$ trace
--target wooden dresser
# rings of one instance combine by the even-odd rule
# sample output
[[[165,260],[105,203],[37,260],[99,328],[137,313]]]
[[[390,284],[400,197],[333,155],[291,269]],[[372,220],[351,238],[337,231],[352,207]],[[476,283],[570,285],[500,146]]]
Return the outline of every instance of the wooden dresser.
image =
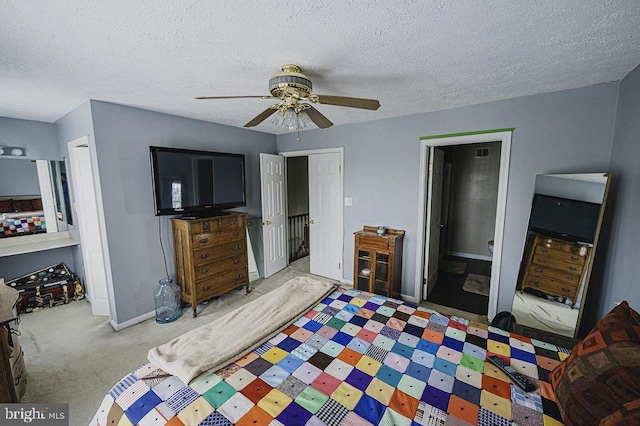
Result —
[[[225,215],[207,218],[189,219],[172,218],[172,222],[177,283],[181,289],[181,299],[192,305],[193,317],[197,317],[197,305],[211,298],[221,295],[241,286],[246,286],[247,294],[250,290],[249,283],[246,232],[246,213],[229,213]]]
[[[401,292],[402,258],[404,230],[387,229],[385,235],[377,235],[377,227],[364,226],[362,230],[354,233],[355,237],[354,260],[354,287],[357,289],[390,297],[399,298]]]
[[[530,250],[522,281],[521,292],[526,288],[532,288],[553,296],[557,296],[569,299],[575,304],[582,283],[591,251],[591,247],[573,242],[541,235],[535,235]]]
[[[19,402],[24,395],[26,390],[26,372],[23,352],[18,340],[17,333],[17,312],[15,308],[18,297],[18,291],[5,285],[3,279],[0,279],[0,403],[12,403]]]

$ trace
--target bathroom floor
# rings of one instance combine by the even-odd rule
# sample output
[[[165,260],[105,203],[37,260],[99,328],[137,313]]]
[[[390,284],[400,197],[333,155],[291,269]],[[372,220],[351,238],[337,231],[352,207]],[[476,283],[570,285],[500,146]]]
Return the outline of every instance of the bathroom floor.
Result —
[[[452,256],[445,256],[440,262],[440,267],[438,273],[438,280],[433,290],[427,299],[430,302],[469,312],[480,315],[486,315],[488,311],[488,296],[472,293],[464,290],[463,287],[468,274],[475,274],[483,276],[490,276],[491,272],[491,262],[479,260],[463,258]]]

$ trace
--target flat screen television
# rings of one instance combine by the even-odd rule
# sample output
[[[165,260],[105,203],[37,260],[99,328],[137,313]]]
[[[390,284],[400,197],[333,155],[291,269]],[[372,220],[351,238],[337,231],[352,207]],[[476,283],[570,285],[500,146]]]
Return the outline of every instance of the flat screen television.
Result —
[[[155,206],[155,215],[209,216],[219,214],[225,209],[246,206],[245,171],[245,156],[241,154],[224,153],[194,150],[150,146],[151,165]]]
[[[593,243],[600,214],[601,204],[539,194],[535,194],[530,217],[529,228],[533,231],[547,235],[554,236],[577,242]]]

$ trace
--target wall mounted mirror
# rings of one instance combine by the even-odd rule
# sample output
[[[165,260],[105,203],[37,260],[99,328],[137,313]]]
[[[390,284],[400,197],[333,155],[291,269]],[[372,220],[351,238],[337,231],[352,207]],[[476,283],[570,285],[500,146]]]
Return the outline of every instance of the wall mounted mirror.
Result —
[[[65,161],[49,160],[7,159],[0,159],[0,218],[2,222],[0,245],[14,237],[64,231],[68,230],[68,226],[74,224],[66,176],[67,167]]]
[[[522,327],[571,338],[576,338],[588,287],[611,177],[606,173],[588,173],[584,174],[549,174],[537,176],[520,271],[512,308],[512,313],[516,321],[515,329],[522,333]]]

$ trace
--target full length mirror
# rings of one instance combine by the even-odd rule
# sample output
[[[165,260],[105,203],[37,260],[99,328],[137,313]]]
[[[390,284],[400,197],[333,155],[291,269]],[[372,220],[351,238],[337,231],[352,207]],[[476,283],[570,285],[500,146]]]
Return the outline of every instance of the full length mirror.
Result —
[[[605,173],[590,173],[586,174],[549,174],[537,176],[518,282],[512,309],[517,325],[567,337],[576,337],[587,292],[609,185],[609,175]]]
[[[46,160],[11,159],[0,159],[0,223],[2,227],[0,234],[0,244],[10,238],[45,233],[65,231],[73,224],[73,219],[66,177],[66,165],[64,161]]]

